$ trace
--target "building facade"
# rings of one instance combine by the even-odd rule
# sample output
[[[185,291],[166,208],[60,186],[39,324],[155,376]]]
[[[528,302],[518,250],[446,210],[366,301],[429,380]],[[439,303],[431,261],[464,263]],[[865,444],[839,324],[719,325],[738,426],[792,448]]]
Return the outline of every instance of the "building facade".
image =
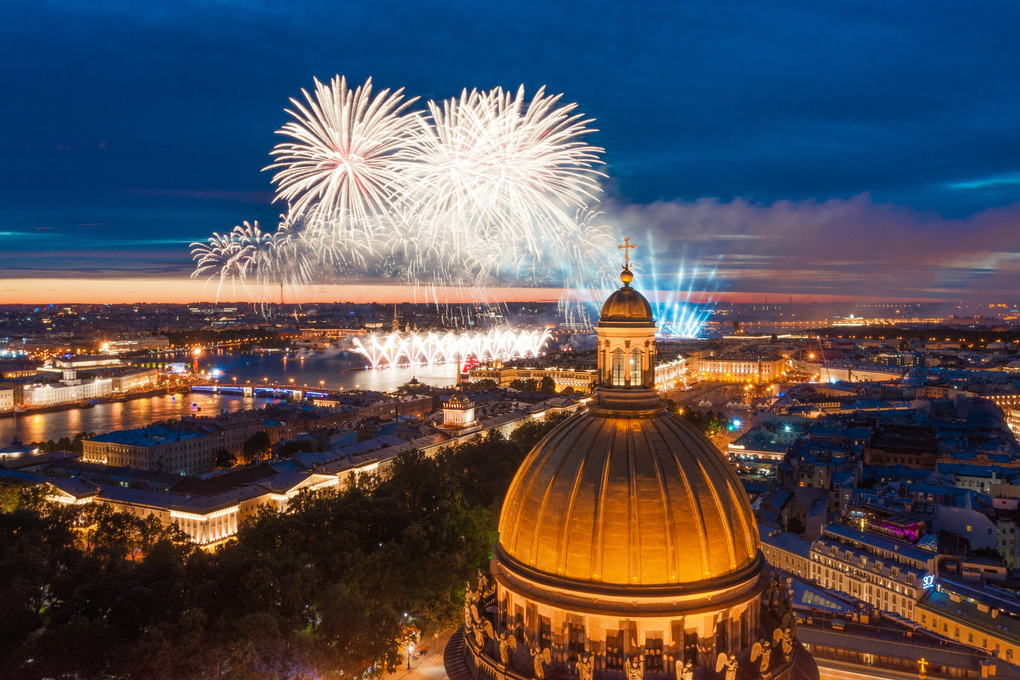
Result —
[[[736,358],[708,357],[693,359],[689,362],[690,369],[697,378],[703,381],[732,382],[752,382],[756,383],[769,382],[778,378],[783,374],[787,362],[782,357],[776,356],[759,358],[737,357]]]
[[[908,543],[843,524],[834,523],[824,526],[822,535],[811,544],[808,578],[816,581],[819,585],[846,593],[883,611],[890,612],[911,620],[915,617],[915,607],[926,586],[931,584],[937,571],[937,554]]]

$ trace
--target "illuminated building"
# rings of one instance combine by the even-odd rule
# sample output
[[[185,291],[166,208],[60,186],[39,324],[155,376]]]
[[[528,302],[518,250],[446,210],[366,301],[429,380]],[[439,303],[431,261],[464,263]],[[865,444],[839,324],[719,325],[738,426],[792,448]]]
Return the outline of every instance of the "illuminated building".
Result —
[[[339,485],[339,476],[302,472],[287,472],[271,475],[252,483],[240,484],[215,493],[192,495],[120,487],[112,484],[100,486],[90,485],[76,479],[56,479],[46,482],[46,496],[48,500],[66,504],[99,503],[109,505],[115,512],[122,512],[144,518],[153,517],[164,526],[176,525],[198,544],[204,546],[214,544],[235,535],[241,522],[257,515],[264,506],[280,512],[285,512],[291,500],[300,493],[326,489]]]
[[[928,589],[917,605],[917,620],[924,628],[960,643],[974,647],[1003,660],[1013,663],[1020,661],[1020,605],[1015,597],[1005,592],[984,588],[980,582],[968,584],[941,578],[933,587]]]
[[[752,650],[782,626],[777,610],[761,601],[769,582],[754,517],[745,491],[733,468],[699,430],[667,412],[654,390],[655,324],[648,301],[629,285],[634,276],[626,268],[621,277],[625,285],[606,299],[598,325],[598,386],[588,408],[563,421],[530,452],[512,481],[503,504],[490,569],[495,583],[491,591],[483,587],[480,602],[469,592],[462,638],[447,645],[445,664],[451,680],[561,676],[572,675],[579,662],[606,677],[635,677],[634,666],[656,677],[677,677],[687,661],[697,667],[697,677],[714,677],[720,658],[740,670],[740,677],[758,677],[762,657],[752,662]],[[819,677],[814,661],[798,643],[773,650],[765,674],[778,680]],[[511,652],[508,635],[520,644]]]
[[[558,392],[570,387],[577,392],[589,393],[598,385],[598,373],[596,369],[559,368],[555,367],[541,368],[506,366],[485,366],[470,369],[469,373],[471,383],[489,379],[504,387],[508,386],[515,380],[534,380],[540,382],[546,377],[552,378]],[[687,376],[686,361],[681,358],[672,361],[657,363],[654,370],[655,390],[666,391],[684,387]]]
[[[202,474],[212,470],[217,452],[224,450],[236,454],[240,453],[246,440],[261,428],[248,418],[216,422],[190,421],[187,427],[167,427],[158,425],[103,434],[84,440],[82,461],[106,465],[184,474]]]
[[[574,369],[570,368],[562,369],[554,367],[544,368],[501,366],[472,367],[469,372],[469,382],[479,382],[485,380],[492,380],[498,385],[504,387],[509,386],[514,380],[534,380],[540,383],[546,376],[552,379],[558,392],[570,387],[576,391],[586,393],[591,391],[597,380],[596,370]]]
[[[786,360],[778,356],[759,358],[738,357],[734,358],[716,357],[708,357],[693,359],[689,369],[703,381],[738,382],[769,382],[780,377],[784,371]]]
[[[112,381],[108,378],[98,378],[90,380],[82,380],[77,378],[74,370],[64,370],[64,379],[56,383],[38,383],[24,386],[23,395],[24,405],[30,407],[42,407],[65,403],[70,403],[105,397],[112,394]]]
[[[810,554],[811,563],[808,578],[814,580],[821,586],[846,593],[881,610],[894,613],[908,619],[915,619],[914,605],[924,592],[924,588],[936,572],[937,553],[900,540],[843,524],[835,523],[824,526],[823,535],[812,543]]]
[[[3,384],[0,384],[0,413],[14,410],[15,406],[15,394],[17,390],[14,386],[7,386]]]

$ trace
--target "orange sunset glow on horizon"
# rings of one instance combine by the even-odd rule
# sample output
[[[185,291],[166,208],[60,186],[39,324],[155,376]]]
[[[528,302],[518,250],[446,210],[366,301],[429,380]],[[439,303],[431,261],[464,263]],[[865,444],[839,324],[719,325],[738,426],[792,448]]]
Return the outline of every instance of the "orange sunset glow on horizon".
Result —
[[[262,299],[249,295],[239,286],[224,285],[218,297],[215,285],[186,278],[108,278],[22,278],[0,279],[0,300],[4,304],[117,304],[144,303],[183,304],[196,302],[248,304],[261,301],[276,303],[280,301],[280,290],[266,289]],[[481,300],[471,289],[419,287],[379,283],[357,283],[353,284],[312,285],[300,290],[284,289],[284,302],[308,304],[333,302],[426,303],[438,301],[447,305],[480,302],[556,302],[564,292],[559,288],[537,288],[515,287],[489,289],[487,299]],[[688,296],[691,303],[725,302],[738,304],[834,302],[908,302],[912,301],[943,302],[948,298],[869,297],[838,295],[789,294],[777,292],[764,293],[695,291]],[[649,297],[661,297],[668,293],[644,290]]]

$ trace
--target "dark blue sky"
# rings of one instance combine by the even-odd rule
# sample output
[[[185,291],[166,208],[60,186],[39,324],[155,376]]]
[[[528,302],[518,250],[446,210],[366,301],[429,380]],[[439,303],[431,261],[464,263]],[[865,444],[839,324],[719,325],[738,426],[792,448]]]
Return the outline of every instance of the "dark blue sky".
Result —
[[[632,231],[647,222],[662,241],[661,257],[695,259],[735,253],[726,285],[737,290],[765,290],[740,258],[758,251],[742,242],[759,242],[779,233],[800,243],[804,257],[835,267],[825,245],[841,238],[883,239],[889,231],[873,231],[876,214],[893,220],[903,231],[894,256],[912,256],[910,241],[950,236],[947,252],[926,252],[922,283],[883,282],[890,295],[937,295],[1005,290],[1020,266],[1017,220],[1020,191],[1020,5],[1010,2],[637,2],[162,2],[38,0],[7,5],[0,59],[5,105],[0,108],[0,277],[15,278],[61,272],[112,275],[175,274],[191,270],[186,244],[249,219],[275,224],[267,165],[288,98],[337,73],[427,98],[450,97],[465,87],[548,87],[596,118],[594,142],[606,148],[610,216]],[[774,225],[790,200],[816,240],[802,243],[795,224]],[[776,292],[832,293],[823,287],[790,279]],[[697,204],[721,232],[690,222]],[[974,241],[978,264],[958,257],[961,244]],[[887,270],[891,255],[878,243],[873,257]],[[880,294],[872,287],[857,287],[847,293]],[[765,270],[778,268],[775,252]]]

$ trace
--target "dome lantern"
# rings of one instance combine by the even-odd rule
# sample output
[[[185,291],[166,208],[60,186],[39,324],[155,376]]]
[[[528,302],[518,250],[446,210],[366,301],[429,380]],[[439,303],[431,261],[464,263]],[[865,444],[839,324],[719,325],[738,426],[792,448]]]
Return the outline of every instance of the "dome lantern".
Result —
[[[625,244],[617,246],[625,253],[625,261],[621,276],[623,286],[609,296],[603,306],[597,328],[598,340],[598,354],[599,386],[603,388],[634,390],[649,390],[654,388],[655,344],[656,327],[650,304],[645,297],[631,286],[634,276],[629,267],[629,251],[637,247],[625,237]]]

